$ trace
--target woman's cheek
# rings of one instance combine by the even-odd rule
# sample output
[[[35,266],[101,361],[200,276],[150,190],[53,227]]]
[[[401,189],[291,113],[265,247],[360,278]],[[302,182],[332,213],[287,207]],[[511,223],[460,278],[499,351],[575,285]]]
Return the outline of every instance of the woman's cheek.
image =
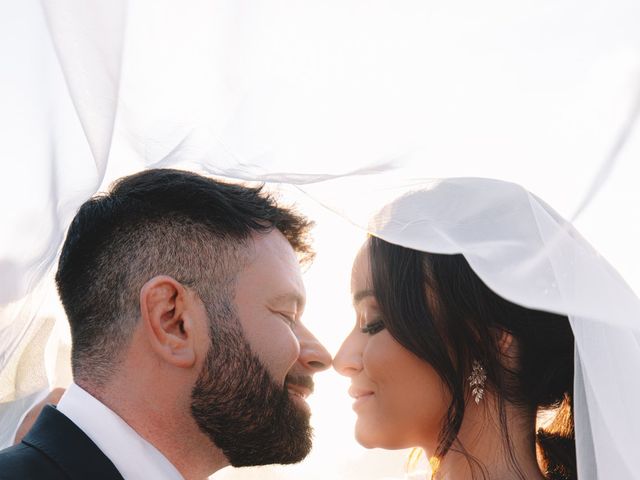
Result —
[[[363,362],[367,375],[376,387],[376,418],[379,431],[378,446],[385,448],[405,448],[419,445],[423,446],[436,443],[448,405],[449,396],[443,383],[434,368],[425,361],[421,360],[399,344],[386,330],[370,338],[364,353]]]
[[[380,381],[384,381],[389,372],[393,367],[393,354],[390,343],[384,336],[390,334],[384,331],[370,337],[367,342],[363,351],[362,358],[362,363],[364,371],[371,380],[376,382]]]

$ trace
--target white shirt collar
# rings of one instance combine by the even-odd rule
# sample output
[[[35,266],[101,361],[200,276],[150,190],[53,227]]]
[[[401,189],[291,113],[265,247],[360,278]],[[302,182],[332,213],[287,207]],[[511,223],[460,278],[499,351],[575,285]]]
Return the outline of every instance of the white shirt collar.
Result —
[[[150,443],[144,439],[120,417],[101,402],[73,382],[70,387],[66,390],[56,408],[66,416],[84,432],[112,462],[126,480],[184,480],[178,470],[169,462],[167,458]]]

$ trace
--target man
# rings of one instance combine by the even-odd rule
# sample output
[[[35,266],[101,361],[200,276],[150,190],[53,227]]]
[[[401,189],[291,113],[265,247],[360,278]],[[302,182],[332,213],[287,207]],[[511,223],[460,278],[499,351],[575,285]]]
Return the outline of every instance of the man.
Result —
[[[222,183],[191,173],[174,170],[150,170],[120,179],[108,194],[96,196],[81,207],[70,226],[59,263],[55,281],[71,327],[73,382],[56,407],[47,405],[21,443],[0,453],[0,479],[202,479],[228,464],[236,466],[295,463],[305,458],[311,447],[310,413],[304,398],[313,390],[312,374],[328,368],[332,358],[300,321],[306,298],[297,256],[307,262],[312,254],[305,238],[311,223],[254,188]]]

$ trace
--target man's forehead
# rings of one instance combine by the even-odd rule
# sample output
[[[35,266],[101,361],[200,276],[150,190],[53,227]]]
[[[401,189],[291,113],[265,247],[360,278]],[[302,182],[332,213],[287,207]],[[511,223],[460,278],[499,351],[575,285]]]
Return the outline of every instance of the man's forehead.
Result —
[[[264,292],[269,303],[283,305],[296,305],[296,308],[302,308],[306,300],[306,292],[302,277],[302,272],[297,258],[293,249],[286,238],[277,229],[268,233],[254,234],[251,242],[253,253],[245,269],[240,275],[246,279],[253,277],[254,288],[258,288]]]
[[[253,251],[254,259],[263,258],[261,259],[279,260],[292,265],[295,265],[296,269],[300,269],[300,265],[298,258],[294,249],[290,243],[279,230],[275,229],[265,233],[254,232],[251,236],[250,246]]]

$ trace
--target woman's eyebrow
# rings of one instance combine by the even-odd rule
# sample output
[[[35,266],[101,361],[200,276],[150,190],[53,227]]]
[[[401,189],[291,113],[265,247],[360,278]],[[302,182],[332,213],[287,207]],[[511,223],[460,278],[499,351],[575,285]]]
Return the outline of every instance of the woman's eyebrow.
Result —
[[[353,295],[353,304],[356,305],[365,298],[371,296],[375,296],[374,291],[370,289],[366,289],[368,290],[363,290],[359,291],[354,294]]]

